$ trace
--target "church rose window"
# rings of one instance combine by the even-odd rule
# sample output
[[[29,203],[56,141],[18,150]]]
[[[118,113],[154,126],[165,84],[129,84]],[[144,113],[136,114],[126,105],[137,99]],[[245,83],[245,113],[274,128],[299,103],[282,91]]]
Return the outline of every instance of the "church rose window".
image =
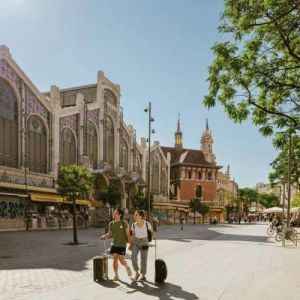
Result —
[[[18,167],[18,108],[17,99],[12,89],[7,81],[0,78],[0,142],[0,165],[11,167]]]

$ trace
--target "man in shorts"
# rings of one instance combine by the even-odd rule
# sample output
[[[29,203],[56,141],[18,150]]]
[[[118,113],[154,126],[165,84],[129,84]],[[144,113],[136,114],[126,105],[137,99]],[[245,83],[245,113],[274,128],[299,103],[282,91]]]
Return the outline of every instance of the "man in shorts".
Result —
[[[112,237],[112,243],[111,247],[110,252],[113,256],[113,266],[115,274],[113,280],[115,281],[119,280],[118,271],[119,266],[119,262],[125,267],[128,275],[130,277],[132,276],[132,272],[130,267],[127,264],[126,259],[125,261],[126,247],[127,243],[131,240],[128,223],[123,220],[124,211],[120,209],[116,209],[113,214],[113,221],[109,225],[109,229],[108,233],[101,236],[101,239],[104,240],[109,237]]]

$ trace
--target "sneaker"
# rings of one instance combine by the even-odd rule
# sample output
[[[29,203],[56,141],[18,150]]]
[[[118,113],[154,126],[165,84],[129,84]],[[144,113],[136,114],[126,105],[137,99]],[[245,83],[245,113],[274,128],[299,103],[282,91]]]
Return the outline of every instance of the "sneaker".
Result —
[[[138,273],[137,272],[134,278],[134,281],[138,281],[140,274]]]
[[[119,281],[120,280],[118,275],[115,275],[113,279],[111,280],[114,281]]]
[[[142,275],[139,280],[140,281],[146,281],[146,279],[145,275]]]
[[[128,276],[131,277],[132,276],[132,272],[130,267],[128,266],[127,265],[126,269]]]

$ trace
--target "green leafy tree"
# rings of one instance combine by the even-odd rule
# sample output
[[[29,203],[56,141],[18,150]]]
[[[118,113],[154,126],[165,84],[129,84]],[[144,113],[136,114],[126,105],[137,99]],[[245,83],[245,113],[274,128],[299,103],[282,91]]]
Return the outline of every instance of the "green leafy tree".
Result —
[[[205,204],[200,201],[198,209],[198,211],[202,216],[202,224],[204,221],[205,215],[207,215],[210,209],[210,207],[206,204]]]
[[[132,197],[132,200],[133,206],[135,210],[143,210],[147,211],[148,209],[148,200],[147,196],[142,192],[140,192],[136,194]],[[153,201],[153,195],[151,192],[150,197],[150,205],[152,211]]]
[[[252,203],[255,203],[257,207],[258,199],[258,192],[255,190],[251,188],[247,188],[247,187],[238,190],[238,194],[239,200],[242,204],[243,208],[243,215],[244,215],[249,213],[249,209]]]
[[[193,211],[194,215],[194,225],[197,223],[195,222],[196,216],[196,212],[199,212],[200,204],[201,201],[200,198],[196,197],[191,200],[190,201],[190,208],[192,213]]]
[[[280,205],[280,201],[278,197],[278,196],[275,195],[271,193],[259,193],[258,196],[258,202],[263,206],[266,208],[268,208],[278,206]]]
[[[300,205],[300,192],[298,192],[292,202],[292,207],[299,207]]]
[[[235,212],[236,208],[233,204],[228,204],[225,206],[226,216],[227,221],[229,221],[230,218],[233,213]]]
[[[120,204],[122,198],[122,194],[117,186],[113,185],[110,185],[110,186],[100,192],[100,198],[104,203],[108,203],[110,206],[110,210],[111,220],[112,218],[112,213],[115,208]]]
[[[190,201],[190,208],[192,213],[193,211],[194,215],[194,225],[196,224],[196,220],[195,222],[196,216],[196,212],[200,213],[202,216],[204,221],[205,214],[206,215],[209,211],[209,206],[201,202],[201,199],[197,197],[196,197],[191,200]]]
[[[276,137],[273,142],[276,148],[280,150],[279,154],[271,164],[273,171],[269,175],[269,179],[272,186],[279,184],[286,184],[288,180],[287,178],[288,170],[288,149],[289,145],[287,137],[284,133],[279,133]],[[299,182],[300,174],[300,137],[296,135],[292,135],[292,144],[291,167],[291,185],[295,188],[300,190],[300,180]]]
[[[58,173],[57,185],[58,185],[57,192],[63,197],[72,202],[73,228],[73,242],[76,246],[78,243],[77,233],[76,218],[76,199],[89,199],[91,196],[93,191],[94,177],[87,167],[77,165],[73,164],[68,166],[61,166]]]
[[[277,128],[299,130],[300,118],[300,23],[300,9],[299,0],[254,1],[242,0],[225,0],[225,6],[221,17],[222,23],[219,27],[219,31],[226,34],[230,41],[216,43],[212,48],[214,55],[214,60],[209,69],[209,94],[203,99],[206,107],[214,107],[218,101],[223,106],[228,116],[236,122],[240,122],[251,116],[253,123],[259,127],[260,132],[264,135],[271,135]]]

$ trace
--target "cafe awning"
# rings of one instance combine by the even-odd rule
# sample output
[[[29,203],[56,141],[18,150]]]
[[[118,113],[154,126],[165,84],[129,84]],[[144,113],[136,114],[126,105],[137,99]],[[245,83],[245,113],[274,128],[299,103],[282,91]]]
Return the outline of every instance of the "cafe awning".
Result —
[[[89,200],[79,199],[80,200],[76,200],[76,204],[81,205],[88,205],[90,204]],[[72,201],[69,201],[65,199],[64,200],[63,202],[67,204],[72,204]]]
[[[61,203],[63,202],[63,198],[58,194],[42,193],[35,192],[31,192],[30,195],[30,197],[31,201],[44,202],[48,202]]]

